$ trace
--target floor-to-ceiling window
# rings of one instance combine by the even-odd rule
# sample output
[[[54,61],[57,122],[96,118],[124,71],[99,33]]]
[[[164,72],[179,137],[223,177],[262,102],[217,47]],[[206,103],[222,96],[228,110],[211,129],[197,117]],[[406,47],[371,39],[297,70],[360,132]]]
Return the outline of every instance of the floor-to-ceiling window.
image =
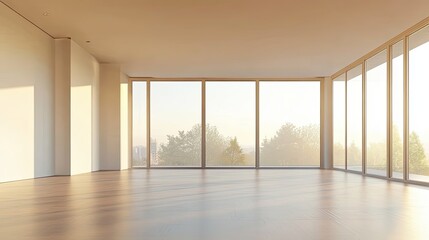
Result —
[[[428,161],[429,145],[429,109],[428,111],[429,96],[429,26],[428,26],[413,34],[409,38],[409,134],[408,139],[409,143],[409,180],[425,181],[429,181],[429,165]]]
[[[374,56],[366,60],[366,136],[366,173],[375,175],[386,176],[387,172],[387,101],[387,51],[384,50]]]
[[[345,168],[353,172],[357,171],[370,175],[376,175],[389,179],[402,180],[406,182],[425,184],[429,184],[429,119],[429,111],[426,106],[429,101],[429,21],[419,23],[360,59],[351,65],[333,75],[333,163],[335,169],[344,169],[343,163],[342,132],[343,127],[342,108],[344,103],[346,115],[345,123],[346,129]],[[346,81],[345,88],[342,84],[345,75]],[[346,98],[342,98],[344,90]]]
[[[255,107],[256,98],[255,81],[250,81],[232,82],[228,81],[207,81],[206,85],[206,162],[207,166],[255,166],[255,125],[256,112]]]
[[[395,178],[403,179],[403,145],[404,103],[404,57],[403,53],[404,45],[404,41],[400,41],[391,47],[391,51],[392,71],[391,69],[392,95],[391,97],[392,101],[392,115],[391,138],[391,147],[392,173],[392,177]]]
[[[345,169],[346,143],[345,144],[346,137],[345,133],[346,129],[346,111],[346,87],[345,74],[343,74],[333,80],[333,163],[335,168]]]
[[[147,125],[147,90],[146,92],[147,85],[146,81],[134,81],[132,84],[132,167],[147,167],[147,131],[146,133]]]
[[[362,171],[362,104],[362,65],[358,65],[358,66],[352,69],[347,72],[347,169],[355,171]]]
[[[276,82],[266,81],[260,83],[259,99],[260,119],[260,166],[320,166],[320,82],[302,81]]]
[[[201,166],[201,81],[152,81],[150,84],[150,106],[151,148],[151,152],[150,156],[151,166]]]
[[[292,167],[320,167],[320,80],[214,80],[194,79],[190,80],[174,79],[139,79],[132,82],[132,153],[133,167]]]

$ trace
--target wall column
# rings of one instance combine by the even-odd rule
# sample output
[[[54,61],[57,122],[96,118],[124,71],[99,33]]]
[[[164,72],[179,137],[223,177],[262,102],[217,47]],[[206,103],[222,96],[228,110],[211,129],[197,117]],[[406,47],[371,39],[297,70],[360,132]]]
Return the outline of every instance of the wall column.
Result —
[[[320,165],[322,169],[333,169],[333,108],[333,104],[332,79],[329,77],[325,77],[321,83],[321,121],[320,119],[321,127],[321,145],[320,154],[321,152],[320,161],[321,159]]]

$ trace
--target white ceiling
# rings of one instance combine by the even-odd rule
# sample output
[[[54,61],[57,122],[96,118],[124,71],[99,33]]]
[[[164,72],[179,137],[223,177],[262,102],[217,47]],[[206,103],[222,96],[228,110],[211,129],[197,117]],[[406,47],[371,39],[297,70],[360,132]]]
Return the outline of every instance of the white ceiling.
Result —
[[[94,55],[100,62],[121,63],[126,74],[136,77],[307,77],[329,76],[418,22],[429,16],[429,0],[36,0],[2,0],[7,4],[50,34],[55,37],[70,37]]]

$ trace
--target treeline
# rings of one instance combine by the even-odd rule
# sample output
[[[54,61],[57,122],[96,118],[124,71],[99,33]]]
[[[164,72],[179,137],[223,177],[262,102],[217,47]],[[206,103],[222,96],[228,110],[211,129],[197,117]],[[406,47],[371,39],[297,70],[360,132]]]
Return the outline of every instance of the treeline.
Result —
[[[297,166],[318,165],[320,157],[320,130],[318,125],[310,125],[298,127],[290,123],[285,123],[276,133],[272,138],[265,138],[261,145],[261,164],[269,166]],[[160,145],[158,152],[158,157],[159,165],[170,166],[174,166],[199,165],[201,160],[201,125],[194,125],[190,131],[179,131],[177,135],[168,135],[166,143]],[[252,166],[254,163],[254,152],[249,152],[245,153],[239,143],[239,140],[235,137],[226,137],[220,134],[216,126],[206,125],[206,157],[207,165],[212,166],[240,166],[247,165]]]

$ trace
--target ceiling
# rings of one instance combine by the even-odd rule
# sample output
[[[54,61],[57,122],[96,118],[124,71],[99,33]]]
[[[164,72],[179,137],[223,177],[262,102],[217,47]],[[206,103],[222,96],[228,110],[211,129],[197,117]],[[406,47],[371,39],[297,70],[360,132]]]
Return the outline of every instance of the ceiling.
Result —
[[[70,37],[104,63],[120,63],[125,73],[132,77],[310,77],[329,76],[423,19],[429,16],[429,0],[423,0],[36,0],[1,0],[54,37]]]

